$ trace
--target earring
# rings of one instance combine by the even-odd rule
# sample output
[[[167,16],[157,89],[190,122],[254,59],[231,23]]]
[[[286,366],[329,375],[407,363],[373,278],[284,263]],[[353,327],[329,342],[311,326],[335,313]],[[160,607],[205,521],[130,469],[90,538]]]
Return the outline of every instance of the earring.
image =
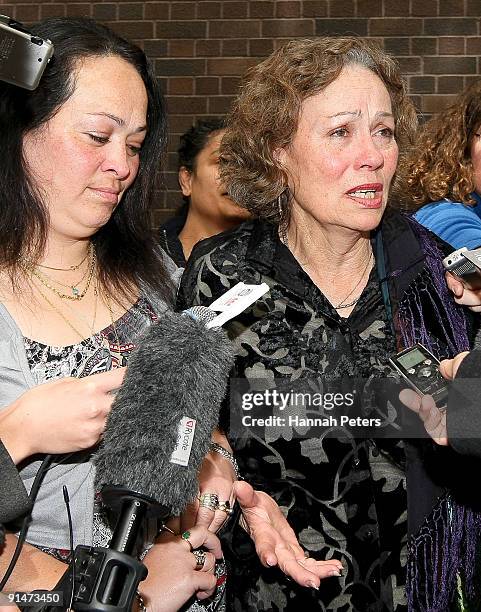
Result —
[[[282,199],[285,192],[284,190],[277,198],[277,203],[279,219],[279,236],[282,243],[288,248],[287,224],[287,219],[283,207]]]

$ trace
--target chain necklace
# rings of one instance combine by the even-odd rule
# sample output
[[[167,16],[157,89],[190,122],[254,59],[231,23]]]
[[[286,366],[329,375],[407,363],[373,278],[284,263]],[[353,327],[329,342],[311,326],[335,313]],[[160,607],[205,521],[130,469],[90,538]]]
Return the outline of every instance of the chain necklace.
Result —
[[[371,251],[365,267],[359,279],[355,285],[345,298],[336,306],[334,306],[334,310],[338,310],[351,307],[357,303],[360,298],[362,294],[361,294],[354,300],[347,304],[346,301],[351,296],[361,283],[367,271],[373,255],[372,249]]]
[[[50,284],[51,279],[42,274],[33,267],[28,271],[33,275],[46,287],[56,294],[59,298],[80,301],[86,294],[90,286],[94,273],[96,265],[96,254],[93,245],[91,245],[90,254],[90,261],[88,269],[88,275],[86,285],[81,293],[76,285],[70,286],[72,293],[71,295],[60,292],[57,288]]]
[[[85,256],[80,263],[71,266],[67,268],[58,268],[49,266],[42,264],[37,264],[37,267],[55,271],[73,271],[78,270],[85,261],[90,254],[93,246],[91,242],[89,242],[89,248],[86,255]]]

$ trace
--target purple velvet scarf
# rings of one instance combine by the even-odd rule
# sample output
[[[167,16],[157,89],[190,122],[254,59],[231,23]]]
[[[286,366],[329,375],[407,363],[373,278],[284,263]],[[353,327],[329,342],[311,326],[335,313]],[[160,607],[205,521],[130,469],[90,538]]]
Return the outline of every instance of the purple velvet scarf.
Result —
[[[463,583],[463,591],[469,598],[474,596],[474,574],[476,550],[481,542],[481,514],[456,502],[448,491],[439,500],[416,535],[411,537],[408,543],[407,590],[409,611],[414,612],[445,612],[451,609],[455,599],[459,580]],[[398,303],[393,319],[400,346],[409,347],[418,341],[439,356],[439,346],[437,340],[430,336],[424,312],[431,312],[444,336],[442,340],[452,355],[470,349],[463,310],[454,304],[444,279],[445,273],[441,262],[443,254],[427,231],[415,222],[408,222],[425,256],[424,274],[419,274]],[[390,277],[397,276],[395,270]]]

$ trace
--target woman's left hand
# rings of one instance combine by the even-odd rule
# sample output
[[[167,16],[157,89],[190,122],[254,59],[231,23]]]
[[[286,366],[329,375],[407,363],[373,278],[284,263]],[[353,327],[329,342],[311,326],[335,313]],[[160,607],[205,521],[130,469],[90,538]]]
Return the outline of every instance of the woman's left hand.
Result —
[[[228,502],[231,509],[235,501],[233,490],[233,483],[237,479],[231,462],[219,453],[210,451],[206,456],[202,464],[199,474],[199,496],[210,494],[216,495],[220,504]],[[211,509],[197,501],[189,505],[181,517],[181,528],[185,530],[195,525],[203,525],[213,532],[217,532],[229,517],[227,510]],[[226,440],[223,440],[222,447],[230,449]]]
[[[445,276],[448,287],[454,295],[455,302],[459,304],[467,307],[474,312],[481,312],[481,289],[474,290],[469,288],[458,278],[449,272],[446,272]]]
[[[399,395],[400,401],[407,407],[417,414],[423,422],[426,431],[437,445],[444,446],[448,445],[446,418],[446,410],[440,411],[431,395],[425,395],[421,396],[412,389],[403,389]]]
[[[234,486],[235,495],[241,507],[242,515],[241,524],[250,535],[255,545],[258,556],[263,565],[267,567],[278,566],[285,574],[302,586],[318,589],[321,579],[335,576],[341,577],[342,563],[337,560],[318,561],[311,558],[306,558],[304,551],[301,547],[294,532],[276,502],[264,492],[256,491],[247,482],[237,481]]]

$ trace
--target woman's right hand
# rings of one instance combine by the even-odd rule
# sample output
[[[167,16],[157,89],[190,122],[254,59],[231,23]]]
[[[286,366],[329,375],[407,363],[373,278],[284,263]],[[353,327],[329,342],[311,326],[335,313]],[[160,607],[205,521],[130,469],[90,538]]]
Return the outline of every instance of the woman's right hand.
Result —
[[[96,444],[105,428],[106,420],[114,398],[114,393],[122,383],[126,368],[119,368],[110,371],[81,378],[65,378],[47,382],[27,391],[11,404],[0,412],[0,438],[14,461],[18,463],[29,456],[38,453],[58,454],[84,450]]]
[[[148,569],[148,575],[145,581],[139,584],[139,590],[149,612],[175,612],[194,595],[199,599],[204,599],[213,595],[217,581],[214,571],[216,559],[222,559],[222,552],[219,539],[204,526],[196,526],[189,529],[188,539],[194,549],[203,548],[206,552],[205,565],[200,569],[196,569],[196,559],[190,549],[189,543],[177,535],[164,531],[159,537],[144,559],[144,563]]]

